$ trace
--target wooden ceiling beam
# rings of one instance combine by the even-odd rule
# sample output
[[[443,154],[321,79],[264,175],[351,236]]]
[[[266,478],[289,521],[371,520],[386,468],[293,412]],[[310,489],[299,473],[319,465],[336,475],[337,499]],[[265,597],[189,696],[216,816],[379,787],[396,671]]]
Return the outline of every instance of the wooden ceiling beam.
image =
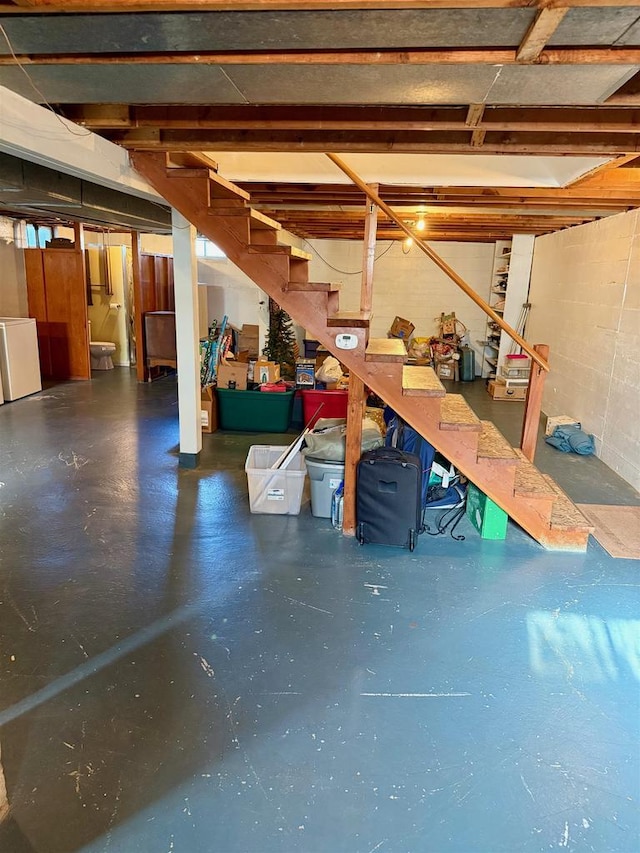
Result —
[[[411,131],[482,129],[486,131],[530,131],[624,133],[640,133],[640,109],[620,107],[499,107],[473,104],[469,107],[419,107],[280,105],[230,105],[208,106],[178,105],[146,105],[142,106],[74,104],[60,108],[65,117],[91,129],[99,130],[153,127],[165,130],[233,130],[324,131],[328,130]]]
[[[472,147],[468,132],[445,131],[421,132],[322,131],[301,133],[293,131],[281,131],[167,130],[156,128],[135,128],[124,132],[112,131],[107,137],[128,149],[165,151],[196,150],[279,152],[324,152],[332,148],[344,152],[381,153],[467,153],[545,155],[596,155],[611,156],[640,153],[640,139],[637,133],[563,132],[497,132],[487,131],[482,148]]]
[[[439,49],[429,48],[404,50],[384,49],[340,50],[319,49],[314,50],[251,51],[177,52],[66,53],[20,54],[15,57],[22,66],[131,65],[214,65],[219,66],[252,65],[365,65],[374,67],[389,65],[501,65],[526,64],[518,59],[516,49],[468,48],[455,48]],[[553,48],[543,51],[529,64],[556,65],[640,65],[640,48],[634,47],[611,48],[607,47]],[[11,65],[17,63],[12,55],[2,55],[0,65]]]
[[[516,60],[523,63],[533,62],[538,60],[545,46],[569,10],[567,6],[559,8],[544,8],[540,10],[524,37],[516,53]]]
[[[0,13],[102,13],[125,12],[286,11],[308,11],[313,10],[326,11],[328,6],[334,11],[397,9],[426,9],[545,8],[553,9],[562,7],[575,8],[629,8],[637,5],[636,0],[466,0],[333,0],[329,3],[324,0],[4,0],[0,5]]]

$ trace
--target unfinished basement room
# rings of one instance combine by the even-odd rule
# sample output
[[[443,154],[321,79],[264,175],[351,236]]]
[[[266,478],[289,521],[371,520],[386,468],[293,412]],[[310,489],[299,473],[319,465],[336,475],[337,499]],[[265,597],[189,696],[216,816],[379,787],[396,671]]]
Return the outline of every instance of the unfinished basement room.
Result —
[[[0,853],[545,853],[638,853],[640,831],[640,4],[626,0],[0,0]]]

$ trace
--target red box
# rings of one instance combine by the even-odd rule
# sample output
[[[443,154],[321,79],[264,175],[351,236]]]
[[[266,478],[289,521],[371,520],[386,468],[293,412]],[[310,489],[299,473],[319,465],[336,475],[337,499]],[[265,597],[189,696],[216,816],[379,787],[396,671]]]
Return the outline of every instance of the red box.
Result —
[[[302,390],[303,418],[305,426],[313,426],[319,418],[347,418],[348,390]],[[322,408],[316,413],[322,403]]]

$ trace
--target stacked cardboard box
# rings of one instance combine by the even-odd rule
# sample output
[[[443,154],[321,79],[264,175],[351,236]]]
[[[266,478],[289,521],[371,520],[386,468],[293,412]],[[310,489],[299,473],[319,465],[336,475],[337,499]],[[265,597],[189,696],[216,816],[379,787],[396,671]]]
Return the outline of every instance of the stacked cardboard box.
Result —
[[[260,356],[259,349],[259,325],[243,324],[242,328],[238,336],[238,351],[248,351],[248,359],[256,359]]]
[[[247,386],[248,368],[248,363],[223,362],[218,365],[216,378],[218,387],[227,389],[230,387],[240,390],[246,390]]]

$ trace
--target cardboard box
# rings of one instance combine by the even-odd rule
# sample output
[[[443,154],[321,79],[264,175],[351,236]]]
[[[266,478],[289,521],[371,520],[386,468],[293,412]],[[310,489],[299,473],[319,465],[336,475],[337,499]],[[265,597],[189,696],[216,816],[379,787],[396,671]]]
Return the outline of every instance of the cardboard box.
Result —
[[[210,433],[217,431],[218,427],[217,402],[215,392],[212,386],[201,389],[201,427],[203,432]]]
[[[508,515],[477,487],[469,481],[467,489],[466,515],[483,539],[502,540],[506,538]]]
[[[218,365],[217,374],[217,384],[219,388],[229,389],[229,382],[234,383],[237,390],[247,390],[248,363],[238,363],[226,362]]]
[[[458,361],[454,360],[449,360],[445,361],[437,362],[435,371],[438,378],[447,380],[458,381],[459,377],[459,372]]]
[[[297,388],[315,388],[315,361],[306,359],[298,359],[296,362],[296,372],[295,379]]]
[[[527,386],[508,386],[504,383],[492,379],[488,384],[488,392],[494,400],[505,401],[518,401],[522,402],[526,400]]]
[[[258,358],[260,354],[259,351],[259,325],[243,324],[242,328],[238,336],[238,350],[248,350],[249,354],[249,358]]]
[[[557,416],[548,416],[547,419],[545,431],[545,436],[549,436],[552,435],[556,427],[566,425],[570,425],[575,426],[581,429],[581,423],[577,422],[573,417],[562,415]]]
[[[405,340],[409,338],[416,327],[409,321],[400,317],[396,316],[388,333],[388,337],[393,337],[400,338]]]
[[[257,360],[254,369],[254,382],[261,384],[264,383],[274,383],[279,381],[280,377],[280,365],[273,362],[262,360]]]

